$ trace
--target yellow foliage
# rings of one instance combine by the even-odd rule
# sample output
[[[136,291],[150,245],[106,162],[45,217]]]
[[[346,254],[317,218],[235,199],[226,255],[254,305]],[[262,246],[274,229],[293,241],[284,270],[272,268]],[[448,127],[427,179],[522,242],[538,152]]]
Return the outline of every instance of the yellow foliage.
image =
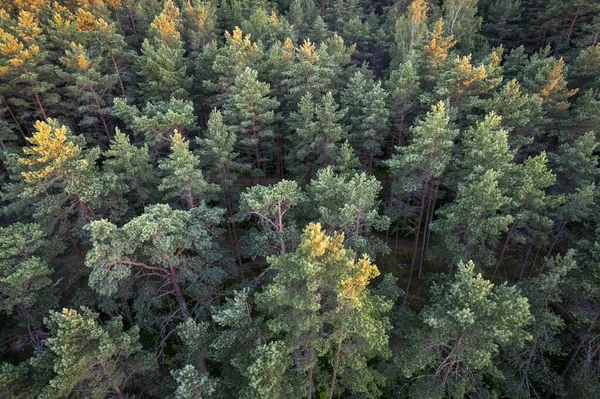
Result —
[[[226,31],[225,34],[227,44],[233,48],[237,50],[248,50],[251,52],[258,51],[258,45],[250,40],[251,35],[249,34],[244,37],[242,32],[240,28],[236,26],[232,34]]]
[[[4,56],[9,57],[20,52],[24,49],[24,45],[17,38],[11,34],[0,28],[0,53]]]
[[[180,40],[180,34],[179,30],[181,27],[179,17],[180,13],[179,8],[176,7],[171,0],[169,0],[165,3],[162,13],[156,16],[150,27],[151,32],[154,36],[168,45],[171,46],[178,44]]]
[[[276,28],[279,27],[280,23],[280,21],[275,11],[272,11],[270,17],[269,16],[269,21],[272,26]]]
[[[14,0],[14,5],[16,9],[29,12],[36,14],[45,9],[50,8],[50,0]]]
[[[352,265],[352,270],[347,277],[341,281],[339,294],[341,298],[346,300],[355,307],[360,307],[362,303],[361,300],[364,296],[366,287],[373,278],[377,277],[380,273],[377,267],[371,263],[370,258],[365,254],[359,261]]]
[[[185,138],[181,135],[177,129],[175,129],[171,139],[172,145],[172,147],[178,147],[183,145],[184,143],[185,145]]]
[[[34,43],[38,35],[42,32],[38,21],[34,14],[26,11],[21,11],[19,14],[17,27],[15,29],[24,42],[30,44]]]
[[[308,39],[303,42],[303,43],[300,47],[300,52],[302,59],[307,61],[311,63],[316,63],[319,59],[319,55],[316,53],[315,48],[315,44],[314,44]]]
[[[346,256],[346,251],[343,245],[344,237],[343,233],[332,237],[323,232],[320,223],[311,223],[305,228],[301,246],[301,248],[305,251],[309,258],[313,260],[332,261],[340,260]]]
[[[21,173],[27,183],[34,183],[42,181],[52,174],[64,175],[66,172],[65,167],[67,163],[78,158],[81,152],[80,148],[67,139],[67,128],[63,125],[60,126],[51,119],[48,119],[48,122],[38,121],[35,124],[36,131],[31,138],[26,139],[33,145],[22,150],[27,157],[19,158],[19,162],[25,165],[32,166],[40,166],[42,169]]]
[[[457,57],[455,63],[457,78],[456,85],[458,86],[458,90],[461,90],[477,82],[482,81],[487,77],[486,68],[482,65],[474,68],[471,63],[471,55],[461,57]]]
[[[66,57],[63,57],[60,59],[66,66],[75,70],[80,70],[87,71],[91,66],[91,61],[87,58],[84,46],[81,44],[77,44],[71,41],[71,50],[65,50]]]
[[[540,96],[544,102],[560,102],[568,99],[577,93],[578,89],[570,90],[566,90],[567,82],[564,77],[564,73],[565,63],[562,57],[546,69],[548,82],[544,88],[540,91]],[[560,106],[561,109],[566,109],[568,105],[564,104],[564,106]]]
[[[293,58],[294,54],[294,46],[292,41],[288,36],[285,41],[283,45],[283,54],[282,59],[287,62],[291,62]]]
[[[76,11],[76,17],[77,27],[78,31],[86,31],[95,30],[97,25],[96,23],[96,19],[92,13],[81,8]]]
[[[444,36],[444,24],[441,18],[435,25],[431,41],[424,47],[424,51],[428,56],[431,64],[436,65],[446,60],[450,49],[456,44],[453,34],[447,37]]]
[[[67,8],[61,5],[56,2],[54,2],[52,7],[53,11],[53,18],[54,22],[60,30],[64,31],[70,28],[71,24],[75,19],[75,17],[71,11]]]
[[[420,24],[426,20],[427,13],[429,10],[429,6],[425,0],[413,0],[408,8],[408,14],[412,24],[416,25]]]

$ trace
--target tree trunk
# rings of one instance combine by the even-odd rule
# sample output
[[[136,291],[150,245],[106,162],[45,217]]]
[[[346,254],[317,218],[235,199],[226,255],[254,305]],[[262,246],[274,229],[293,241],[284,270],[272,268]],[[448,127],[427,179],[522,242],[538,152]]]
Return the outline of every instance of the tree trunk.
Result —
[[[429,220],[429,225],[432,222],[436,207],[438,192],[440,183],[438,181],[435,187],[432,210]],[[425,244],[425,251],[428,251],[430,247],[430,241],[431,229],[427,229],[426,233]]]
[[[332,377],[330,386],[329,399],[332,399],[338,370],[339,364],[341,357],[343,338],[344,333],[344,329],[342,328],[338,342],[338,344],[336,352],[336,357],[334,363]]]
[[[502,261],[503,256],[507,248],[510,239],[515,227],[514,223],[513,223],[506,236],[506,238],[502,249],[500,255],[499,254],[498,260],[493,272],[491,279],[493,279],[498,271],[500,265]]]
[[[521,264],[519,269],[519,273],[517,278],[517,282],[521,281],[523,277],[526,264],[531,252],[534,243],[530,243],[527,248],[526,253],[525,253]]]
[[[433,213],[432,205],[433,199],[433,192],[436,191],[432,188],[437,184],[433,183],[431,187],[431,192],[429,196],[428,205],[425,219],[425,223],[424,227],[423,236],[419,261],[419,266],[418,277],[419,281],[421,279],[422,269],[426,243],[427,239],[427,233],[429,228],[429,224],[431,217]]]
[[[176,270],[174,266],[170,266],[170,270],[171,282],[175,291],[175,295],[178,301],[185,322],[190,318],[190,314],[188,310],[187,304],[184,298],[183,293],[179,284],[177,281],[177,275]]]
[[[114,57],[115,56],[111,56],[115,70],[117,76],[119,81],[120,87],[122,94],[122,96],[125,96],[125,92],[124,87],[116,61]]]
[[[403,302],[403,306],[406,306],[407,299],[409,294],[410,287],[415,264],[418,247],[419,239],[425,204],[429,183],[429,173],[427,173],[424,184],[419,215],[416,234],[415,241],[409,273],[406,291],[404,295]]]
[[[314,367],[311,366],[308,371],[307,376],[308,387],[307,388],[307,399],[312,399],[313,395],[314,388],[314,384],[313,377]],[[311,344],[308,348],[309,361],[312,363],[314,360],[314,348]]]

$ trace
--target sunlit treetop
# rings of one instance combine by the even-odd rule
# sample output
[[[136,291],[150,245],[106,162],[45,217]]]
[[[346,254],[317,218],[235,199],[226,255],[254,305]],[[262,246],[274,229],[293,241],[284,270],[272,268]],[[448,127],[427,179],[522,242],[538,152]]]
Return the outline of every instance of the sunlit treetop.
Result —
[[[291,62],[294,56],[294,45],[291,39],[288,36],[284,42],[283,47],[283,51],[282,60],[287,62]]]
[[[453,35],[447,36],[444,35],[444,23],[441,18],[436,24],[434,28],[431,40],[424,48],[425,53],[427,54],[430,60],[431,64],[436,65],[445,61],[447,58],[449,50],[456,44],[456,42]]]
[[[370,259],[367,255],[363,255],[363,257],[353,264],[350,272],[348,276],[344,278],[340,284],[340,290],[339,295],[346,304],[359,309],[363,304],[362,300],[366,294],[365,290],[370,281],[375,277],[379,276],[380,272],[376,266],[372,264]]]
[[[225,31],[225,36],[227,45],[233,49],[238,51],[251,52],[259,51],[257,43],[251,41],[251,35],[249,34],[245,36],[240,28],[236,26],[232,33]]]
[[[63,175],[66,173],[66,164],[77,159],[81,153],[81,149],[71,141],[69,140],[67,127],[52,119],[48,119],[49,122],[37,121],[35,125],[36,131],[31,138],[26,138],[32,146],[23,148],[25,157],[19,158],[20,163],[30,166],[33,170],[26,172],[21,172],[26,182],[31,183],[42,181],[54,174]]]
[[[71,41],[70,50],[65,50],[65,57],[60,57],[61,62],[66,66],[74,70],[85,71],[91,68],[92,64],[86,54],[85,48],[83,45],[72,42]]]
[[[163,42],[169,46],[177,45],[180,40],[180,34],[179,30],[182,29],[180,15],[180,10],[175,6],[171,0],[167,0],[161,13],[155,17],[150,27],[150,33],[157,39]]]
[[[551,65],[548,65],[546,69],[547,79],[547,83],[541,91],[540,96],[542,100],[547,103],[556,103],[557,108],[560,110],[566,110],[568,107],[567,100],[578,92],[578,89],[566,90],[567,82],[564,75],[565,63],[562,57]]]
[[[408,10],[408,14],[410,19],[413,24],[417,25],[425,21],[427,17],[427,13],[430,8],[425,0],[413,0],[411,4],[409,5]]]
[[[315,50],[315,44],[308,39],[304,41],[302,45],[299,47],[299,51],[301,59],[307,61],[311,63],[316,63],[319,59],[319,54]]]

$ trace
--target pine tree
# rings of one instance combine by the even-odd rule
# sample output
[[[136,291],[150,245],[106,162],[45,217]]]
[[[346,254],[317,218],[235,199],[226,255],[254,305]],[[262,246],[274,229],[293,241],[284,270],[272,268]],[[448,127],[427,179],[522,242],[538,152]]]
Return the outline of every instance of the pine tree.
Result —
[[[220,222],[222,211],[217,208],[211,209],[202,204],[188,211],[174,210],[167,205],[154,205],[145,208],[145,212],[119,228],[106,220],[93,221],[90,226],[92,248],[88,253],[85,264],[92,269],[89,279],[90,287],[102,295],[120,295],[124,284],[139,285],[145,291],[150,291],[152,296],[163,294],[150,306],[157,307],[172,306],[170,298],[175,299],[179,311],[177,317],[187,321],[192,315],[187,302],[208,300],[202,295],[210,295],[211,289],[203,290],[202,285],[217,286],[224,276],[224,271],[216,265],[216,260],[223,257],[218,252],[212,238],[214,227]],[[151,300],[140,291],[138,300],[143,302],[136,305],[140,311],[150,304],[143,303]],[[160,323],[160,320],[148,320],[152,315],[141,314],[138,323],[145,317],[146,324]],[[165,323],[173,322],[168,317]]]
[[[404,144],[405,128],[409,114],[418,107],[418,101],[417,96],[420,84],[418,75],[415,67],[411,61],[407,61],[399,66],[398,68],[391,71],[390,77],[387,86],[389,105],[388,107],[391,115],[391,121],[394,138],[393,142],[396,146],[400,147]]]
[[[386,103],[387,93],[381,86],[381,82],[373,83],[359,70],[350,80],[346,89],[342,94],[342,104],[347,110],[346,118],[350,129],[349,139],[360,156],[366,169],[372,174],[376,156],[380,155],[382,151],[382,145],[387,137],[387,122],[389,114]]]
[[[237,28],[231,33],[225,31],[225,38],[226,42],[224,46],[214,50],[214,54],[210,54],[205,51],[206,56],[211,55],[212,59],[209,62],[212,72],[208,79],[203,80],[203,85],[209,91],[210,96],[207,102],[214,107],[219,107],[224,104],[225,100],[229,95],[229,91],[234,87],[236,79],[248,68],[261,71],[260,62],[263,57],[263,52],[256,42],[251,41],[250,35],[244,35],[241,29]],[[199,63],[202,59],[203,58],[199,58]]]
[[[148,145],[137,147],[131,144],[129,137],[118,129],[116,129],[116,133],[114,138],[111,142],[108,151],[104,154],[107,158],[104,164],[106,169],[112,172],[131,190],[135,193],[136,201],[142,208],[146,206],[146,203],[153,199],[155,195],[152,185],[155,180],[156,176],[149,153]]]
[[[252,256],[258,254],[263,255],[275,253],[285,253],[294,248],[297,241],[297,233],[292,213],[297,206],[304,201],[304,195],[295,182],[284,180],[272,186],[254,185],[241,194],[238,218],[243,220],[255,216],[262,231],[251,231],[247,238],[250,243]]]
[[[294,387],[294,396],[328,395],[331,399],[335,393],[341,394],[346,390],[371,394],[378,393],[378,373],[366,365],[369,359],[388,356],[387,330],[389,326],[385,313],[390,308],[390,303],[365,289],[370,281],[380,273],[367,256],[357,260],[343,248],[344,235],[328,236],[322,231],[320,225],[311,223],[305,230],[300,245],[296,251],[270,259],[270,268],[278,272],[275,278],[256,298],[258,308],[269,315],[268,326],[271,332],[283,340],[275,343],[282,348],[275,352],[281,356],[283,350],[290,363],[295,364],[295,369],[278,367],[273,370],[278,380],[277,388]],[[254,383],[255,390],[260,392],[270,380],[263,378]],[[319,393],[319,387],[328,387],[325,392]],[[256,366],[261,361],[260,357],[255,362]]]
[[[30,338],[36,349],[40,348],[40,340],[34,331],[40,327],[41,316],[46,314],[48,310],[57,305],[56,295],[51,286],[53,272],[48,263],[48,259],[51,254],[48,247],[49,238],[43,232],[40,226],[36,224],[26,224],[18,222],[7,227],[0,228],[0,310],[7,315],[17,314],[20,318],[19,323],[28,327]]]
[[[489,395],[482,380],[485,375],[493,375],[492,361],[500,348],[511,344],[519,347],[532,337],[524,328],[532,320],[527,299],[521,296],[517,288],[504,285],[495,286],[480,275],[475,273],[475,264],[470,263],[459,263],[457,273],[445,284],[438,283],[433,287],[431,302],[420,314],[424,324],[423,331],[413,333],[412,345],[417,345],[421,349],[413,348],[420,354],[411,358],[406,357],[416,352],[409,348],[403,357],[403,373],[409,378],[422,370],[421,378],[415,380],[411,389],[414,397],[434,396],[462,397],[470,394]]]
[[[193,52],[197,54],[202,51],[207,44],[215,40],[218,32],[217,23],[217,3],[211,0],[196,0],[188,1],[184,5],[183,10],[184,24],[188,38],[187,42]]]
[[[289,167],[299,179],[304,176],[304,180],[308,183],[317,170],[333,163],[338,156],[340,142],[345,140],[347,135],[346,127],[341,124],[346,109],[338,110],[338,106],[333,99],[332,93],[328,92],[322,99],[320,104],[315,105],[309,93],[304,96],[299,105],[299,110],[290,116],[290,124],[296,135],[290,139],[292,147],[288,155]]]
[[[165,150],[169,141],[175,130],[183,135],[187,135],[196,129],[196,117],[194,113],[194,107],[192,101],[173,99],[165,102],[161,101],[152,103],[148,102],[141,110],[135,106],[128,106],[124,100],[120,98],[115,98],[114,103],[113,112],[126,123],[126,124],[133,132],[135,137],[143,140],[144,144],[147,144],[152,151],[152,155],[155,156]]]
[[[398,154],[393,156],[388,164],[393,174],[397,175],[397,192],[404,195],[414,193],[420,196],[420,203],[419,214],[416,227],[415,240],[407,287],[403,301],[406,305],[415,264],[417,257],[418,245],[421,240],[421,270],[423,254],[425,249],[425,235],[428,230],[428,225],[431,213],[435,207],[435,199],[440,182],[450,158],[454,139],[458,132],[448,127],[449,120],[444,103],[440,102],[431,109],[424,120],[419,122],[410,129],[414,140],[406,147],[397,148]],[[421,239],[421,230],[424,234],[423,239]]]
[[[556,177],[547,167],[548,160],[545,152],[537,156],[528,158],[516,172],[513,176],[514,180],[509,189],[512,200],[508,210],[514,217],[514,221],[506,235],[505,240],[498,257],[498,261],[494,270],[494,276],[497,272],[500,264],[504,261],[503,257],[509,245],[512,240],[526,246],[526,250],[518,272],[518,280],[523,277],[524,269],[534,244],[540,245],[547,242],[547,235],[553,223],[548,214],[551,209],[556,207],[562,200],[562,198],[546,194],[546,189],[555,183]]]
[[[45,230],[69,239],[74,246],[78,250],[73,237],[79,235],[84,224],[100,216],[109,216],[118,217],[122,211],[121,197],[124,189],[116,175],[109,172],[102,172],[96,164],[100,153],[97,149],[89,151],[84,150],[85,143],[71,134],[70,130],[52,119],[47,122],[38,121],[35,125],[36,131],[28,141],[32,146],[23,149],[23,157],[18,158],[15,163],[13,180],[21,185],[20,199],[35,201],[35,212],[34,217]]]
[[[257,72],[247,67],[235,80],[235,85],[231,88],[225,101],[223,113],[226,123],[234,129],[238,136],[238,152],[245,155],[245,163],[251,165],[250,172],[253,177],[261,177],[265,175],[269,157],[273,153],[274,145],[273,141],[274,133],[273,129],[274,113],[280,103],[269,96],[269,85],[259,81]]]
[[[234,214],[234,200],[235,190],[234,183],[238,173],[246,170],[247,165],[237,161],[238,155],[234,150],[236,139],[235,133],[223,123],[223,117],[220,111],[214,109],[209,116],[207,130],[203,138],[198,138],[199,150],[199,158],[201,162],[203,170],[206,174],[207,179],[210,183],[218,185],[223,196],[223,201],[224,205],[227,210],[228,222],[228,228],[231,240],[235,245],[238,258],[238,262],[241,266],[241,261],[236,224],[233,218]]]
[[[318,220],[330,234],[336,233],[344,233],[345,239],[344,244],[357,255],[367,253],[373,256],[390,251],[380,239],[371,235],[377,231],[385,231],[389,224],[389,219],[385,216],[378,215],[378,195],[381,190],[381,185],[377,179],[364,173],[346,174],[336,175],[330,166],[319,171],[316,178],[311,183],[308,190],[315,208],[318,212]]]
[[[187,207],[191,209],[211,198],[213,193],[217,190],[217,186],[209,183],[205,181],[200,165],[200,161],[192,152],[189,148],[189,144],[176,129],[171,139],[171,153],[167,159],[164,159],[159,162],[159,167],[165,174],[157,190],[165,192],[164,199],[176,198],[182,200],[186,203]]]
[[[144,39],[142,46],[142,54],[138,60],[138,74],[144,78],[140,84],[141,94],[145,101],[167,101],[172,98],[183,99],[189,97],[189,90],[191,83],[191,78],[187,76],[183,45],[180,36],[182,26],[179,9],[175,6],[171,0],[167,0],[161,13],[155,17],[148,32],[152,40]]]
[[[102,136],[97,133],[98,141],[103,144],[112,137],[112,130],[110,126],[110,121],[108,117],[109,109],[107,105],[112,103],[112,93],[117,83],[117,78],[115,74],[108,75],[104,75],[96,69],[96,65],[99,61],[90,59],[83,45],[72,42],[69,50],[65,50],[65,56],[60,58],[66,70],[63,76],[67,79],[68,75],[73,80],[73,84],[69,87],[70,95],[75,98],[78,106],[75,111],[80,114],[78,125],[83,128],[87,127],[96,126],[96,132],[99,132],[96,124],[100,121],[104,132]],[[106,97],[102,96],[101,93],[105,93]]]
[[[2,82],[0,86],[6,106],[14,110],[16,104],[21,108],[18,113],[24,120],[35,119],[41,119],[45,121],[48,117],[48,100],[44,95],[52,86],[51,76],[53,71],[52,65],[46,65],[46,60],[49,56],[49,52],[45,49],[46,39],[42,32],[38,17],[29,11],[21,10],[18,14],[17,20],[9,20],[8,26],[0,26],[0,76],[2,76]]]
[[[438,210],[439,219],[433,222],[430,228],[438,234],[442,243],[442,252],[449,260],[449,264],[454,264],[472,259],[478,262],[481,267],[488,268],[492,267],[496,260],[494,251],[501,239],[501,235],[508,230],[514,219],[511,215],[503,215],[498,213],[512,201],[504,190],[497,181],[502,178],[502,172],[491,169],[471,175],[463,182],[459,184],[457,198],[451,203]]]
[[[102,326],[98,321],[98,314],[86,308],[82,308],[80,312],[70,309],[65,309],[61,312],[51,312],[45,322],[50,331],[50,338],[47,339],[46,348],[31,361],[34,367],[44,369],[51,379],[40,394],[39,398],[49,399],[70,397],[77,398],[103,398],[109,395],[124,399],[128,385],[133,382],[132,377],[139,379],[151,376],[156,367],[154,359],[143,351],[139,339],[139,328],[135,327],[125,332],[120,318],[112,319]]]

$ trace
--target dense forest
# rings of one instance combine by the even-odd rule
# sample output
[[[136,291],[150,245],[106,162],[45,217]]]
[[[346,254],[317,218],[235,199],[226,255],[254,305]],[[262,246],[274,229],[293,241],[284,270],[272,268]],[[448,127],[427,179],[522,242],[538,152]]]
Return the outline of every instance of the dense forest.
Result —
[[[585,0],[1,0],[0,11],[0,399],[116,399],[341,398],[600,398],[600,1]]]

